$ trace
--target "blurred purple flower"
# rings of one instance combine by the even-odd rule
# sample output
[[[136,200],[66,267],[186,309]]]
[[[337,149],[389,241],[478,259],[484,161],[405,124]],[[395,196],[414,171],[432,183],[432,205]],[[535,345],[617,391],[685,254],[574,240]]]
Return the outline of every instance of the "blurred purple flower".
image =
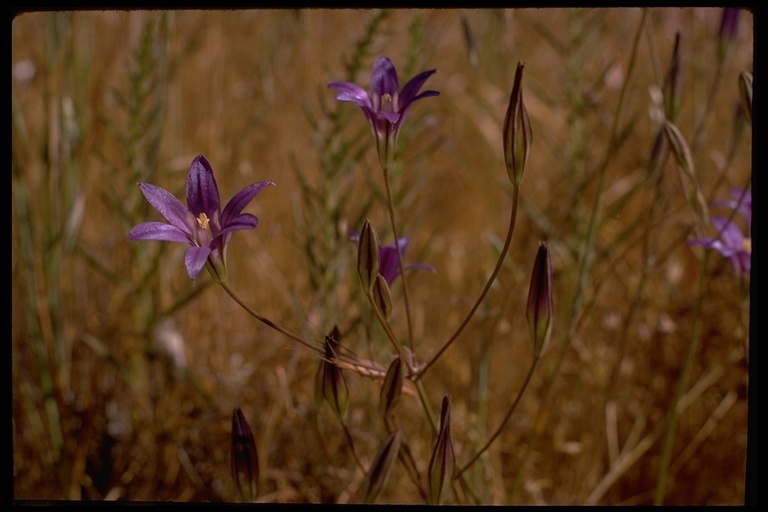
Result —
[[[400,274],[395,242],[391,244],[379,246],[379,272],[390,286]],[[414,264],[404,265],[404,270],[415,268],[425,269],[434,272],[435,270],[433,266],[423,263],[412,263]],[[399,237],[399,245],[401,258],[405,258],[408,242],[407,237]],[[351,231],[350,238],[357,243],[359,242],[359,235],[356,231]]]
[[[419,93],[421,88],[429,77],[437,71],[434,69],[422,72],[410,80],[404,87],[400,90],[396,70],[392,62],[387,57],[380,57],[373,65],[370,83],[371,90],[370,94],[362,87],[354,83],[343,81],[329,83],[328,87],[338,90],[337,100],[342,101],[352,102],[361,107],[376,139],[380,162],[386,162],[388,156],[392,156],[392,148],[396,143],[400,127],[412,103],[421,98],[440,95],[438,91],[429,90]]]
[[[722,14],[721,22],[719,30],[719,36],[721,40],[734,40],[738,34],[739,20],[741,12],[741,9],[737,8],[724,8]]]
[[[185,243],[189,244],[184,256],[184,262],[190,279],[195,280],[205,265],[209,263],[212,276],[221,283],[226,280],[225,250],[233,232],[239,230],[254,229],[258,224],[258,217],[241,211],[264,188],[274,182],[264,181],[253,184],[238,192],[221,211],[219,192],[211,165],[204,156],[199,155],[192,162],[187,179],[186,192],[188,208],[167,190],[147,183],[138,184],[147,201],[169,222],[148,222],[137,225],[128,232],[128,240],[155,240]]]
[[[731,220],[727,217],[717,216],[712,217],[711,222],[718,234],[713,237],[703,237],[695,239],[689,242],[689,246],[702,246],[708,249],[713,249],[719,252],[725,257],[729,258],[736,271],[741,275],[749,274],[751,267],[751,190],[746,190],[735,188],[730,191],[733,200],[719,201],[710,206],[721,206],[735,210],[745,217],[747,224],[747,237],[743,234],[741,229]]]

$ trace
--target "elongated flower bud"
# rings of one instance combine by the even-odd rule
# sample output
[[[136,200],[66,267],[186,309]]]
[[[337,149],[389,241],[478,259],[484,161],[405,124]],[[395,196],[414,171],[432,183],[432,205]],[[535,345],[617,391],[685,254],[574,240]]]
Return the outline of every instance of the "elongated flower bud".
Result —
[[[378,273],[371,291],[374,302],[385,318],[388,318],[392,310],[391,292],[384,276]]]
[[[256,446],[252,432],[244,415],[238,407],[233,410],[232,424],[231,468],[233,479],[237,484],[243,500],[247,502],[253,501],[257,495],[257,487],[259,471],[259,467]]]
[[[676,34],[672,58],[670,64],[665,80],[663,88],[663,98],[665,118],[669,121],[674,122],[677,118],[680,108],[682,96],[682,72],[680,64],[680,32]]]
[[[340,420],[345,417],[349,394],[348,387],[341,368],[329,361],[337,357],[338,349],[340,345],[340,334],[337,328],[335,327],[330,335],[325,337],[325,359],[322,363],[321,376],[321,384],[322,394],[325,400]]]
[[[373,226],[370,220],[366,219],[364,223],[359,237],[358,248],[358,256],[357,267],[359,276],[364,290],[366,294],[371,293],[372,288],[379,272],[379,251],[377,235]]]
[[[503,131],[504,153],[506,167],[510,181],[515,185],[519,186],[523,178],[524,171],[532,143],[532,132],[529,117],[523,101],[522,78],[524,64],[519,61],[509,103],[505,118]]]
[[[671,149],[676,158],[678,166],[684,173],[688,180],[683,184],[689,202],[703,224],[709,224],[709,210],[698,183],[694,168],[693,159],[688,145],[679,129],[672,122],[665,122],[665,132],[670,144]]]
[[[398,356],[390,365],[387,371],[380,393],[380,398],[379,409],[383,418],[386,418],[389,413],[399,401],[402,392],[402,388],[404,381],[404,368],[401,360]]]
[[[434,505],[441,505],[446,490],[452,482],[455,469],[455,456],[452,442],[450,424],[450,396],[446,395],[443,399],[441,414],[439,435],[430,461],[429,470],[429,479],[430,485],[429,504]]]
[[[550,336],[554,312],[552,282],[552,272],[551,261],[546,242],[541,242],[537,254],[533,269],[530,285],[527,306],[527,319],[534,346],[534,358],[539,357]]]
[[[744,71],[739,75],[739,90],[742,110],[749,125],[751,126],[752,122],[752,107],[753,85],[753,77],[751,73]]]
[[[367,474],[363,487],[363,503],[368,504],[373,503],[388,479],[396,461],[400,449],[402,434],[400,430],[396,430],[386,440],[373,462]]]

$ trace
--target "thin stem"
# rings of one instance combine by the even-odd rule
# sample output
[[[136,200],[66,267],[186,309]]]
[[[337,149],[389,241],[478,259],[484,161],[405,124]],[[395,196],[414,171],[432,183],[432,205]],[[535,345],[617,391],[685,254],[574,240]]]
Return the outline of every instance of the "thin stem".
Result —
[[[394,202],[391,191],[388,165],[383,168],[388,207],[392,230],[395,241],[396,254],[403,287],[403,295],[405,306],[408,329],[408,342],[413,350],[413,333],[407,281],[404,269],[403,259],[401,253],[395,213]]]
[[[278,325],[251,308],[225,283],[221,283],[221,285],[226,292],[231,296],[233,300],[252,316],[269,327],[297,342],[311,351],[317,354],[323,355],[318,347],[305,340],[298,335]]]
[[[506,423],[516,408],[529,384],[539,359],[538,357],[534,357],[528,373],[518,394],[515,400],[510,407],[501,423],[497,429],[482,448],[456,473],[455,478],[459,477],[485,452],[501,433]]]
[[[375,302],[371,293],[366,293],[366,296],[378,320],[384,329],[388,337],[397,351],[401,361],[405,363],[409,370],[410,375],[413,371],[411,362],[411,358],[407,357],[402,345],[397,338],[391,328],[388,321],[384,316],[377,304]]]
[[[364,473],[367,472],[365,468],[358,457],[354,445],[353,439],[344,421],[339,418],[341,424],[345,434],[351,450],[353,456],[358,466]]]
[[[495,267],[479,297],[459,327],[443,346],[432,358],[428,363],[418,370],[414,380],[420,379],[423,375],[458,337],[467,325],[481,304],[495,280],[502,266],[510,245],[515,226],[519,201],[519,187],[513,185],[512,196],[512,205],[509,225],[505,241]]]
[[[670,415],[665,435],[661,462],[657,482],[654,501],[655,506],[663,504],[666,491],[668,473],[677,423],[679,417],[677,407],[685,391],[690,371],[698,344],[702,304],[707,282],[707,274],[706,270],[709,257],[711,251],[706,251],[703,259],[697,300],[694,314],[690,340],[682,369],[678,381],[670,411]]]

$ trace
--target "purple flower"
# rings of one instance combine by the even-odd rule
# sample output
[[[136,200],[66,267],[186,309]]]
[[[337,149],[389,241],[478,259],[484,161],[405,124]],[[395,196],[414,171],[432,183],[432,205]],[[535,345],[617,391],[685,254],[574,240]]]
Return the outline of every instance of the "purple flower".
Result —
[[[396,70],[392,62],[387,57],[380,57],[373,65],[370,84],[371,90],[370,94],[360,86],[350,82],[343,81],[329,83],[328,87],[338,90],[337,100],[342,101],[352,102],[361,107],[376,139],[380,160],[383,165],[392,154],[392,149],[396,143],[400,127],[412,103],[421,98],[440,95],[437,91],[430,90],[418,93],[429,77],[437,71],[434,69],[423,72],[411,79],[404,87],[400,90]]]
[[[712,217],[711,222],[717,233],[714,237],[703,237],[695,239],[689,242],[689,246],[701,246],[718,251],[725,257],[729,258],[736,271],[741,275],[750,273],[751,263],[751,191],[735,188],[730,191],[733,200],[720,201],[712,204],[712,206],[722,206],[735,210],[744,216],[747,222],[747,237],[743,234],[742,230],[731,220],[727,217],[719,216]]]
[[[379,246],[379,272],[390,286],[400,274],[400,272],[395,243]],[[404,270],[408,270],[414,268],[420,268],[434,272],[435,270],[433,266],[423,263],[413,263],[415,264],[404,265]],[[399,245],[401,257],[405,258],[408,243],[408,239],[404,237],[399,237]],[[359,243],[359,234],[353,230],[350,234],[350,238],[357,243]]]
[[[195,280],[207,262],[211,274],[217,281],[224,282],[226,278],[225,251],[233,231],[257,228],[258,217],[241,211],[264,188],[274,182],[264,181],[253,184],[239,191],[221,211],[219,192],[211,165],[204,156],[200,155],[192,161],[187,179],[186,192],[188,208],[169,192],[157,186],[146,183],[138,184],[147,201],[169,222],[148,222],[137,225],[128,232],[128,240],[155,240],[185,243],[189,244],[184,256],[184,262],[190,279]]]

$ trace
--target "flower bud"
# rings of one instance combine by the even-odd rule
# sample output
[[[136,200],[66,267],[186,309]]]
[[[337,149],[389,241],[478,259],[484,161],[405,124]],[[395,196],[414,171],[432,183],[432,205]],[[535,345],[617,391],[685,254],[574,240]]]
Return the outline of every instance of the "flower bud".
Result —
[[[453,479],[455,468],[455,456],[452,443],[450,424],[450,395],[445,395],[442,404],[439,435],[430,461],[429,470],[429,477],[430,487],[429,504],[434,505],[441,505],[445,491],[450,485]]]
[[[373,226],[370,220],[366,219],[361,231],[358,244],[358,256],[357,267],[359,276],[364,290],[366,294],[371,293],[372,288],[379,272],[379,251],[377,235]]]
[[[749,125],[752,123],[752,107],[753,85],[753,77],[751,73],[744,71],[739,75],[739,91],[742,110]]]
[[[533,269],[530,285],[527,306],[527,319],[534,346],[534,358],[539,357],[550,336],[554,312],[552,282],[552,272],[551,261],[546,242],[541,242],[537,254]]]
[[[319,379],[323,397],[340,420],[345,417],[349,394],[348,387],[341,368],[331,361],[337,357],[337,353],[340,343],[340,334],[337,328],[335,327],[330,335],[325,337],[325,360],[322,361],[321,374]]]
[[[371,291],[374,303],[381,312],[385,318],[389,318],[392,308],[391,292],[384,276],[377,274],[376,278]]]
[[[679,129],[672,122],[665,122],[665,132],[670,144],[671,149],[676,158],[678,166],[684,173],[687,178],[687,182],[683,183],[686,195],[692,207],[704,224],[709,224],[709,210],[706,203],[706,200],[702,194],[701,189],[698,185],[698,181],[695,173],[693,161],[689,147]]]
[[[237,484],[243,500],[248,503],[256,499],[259,468],[256,446],[252,432],[245,417],[239,408],[235,408],[232,418],[231,470],[233,478]]]
[[[404,381],[404,368],[401,360],[398,356],[390,365],[387,371],[380,393],[380,398],[379,409],[382,416],[385,420],[387,416],[397,403],[400,398]]]
[[[522,76],[524,65],[521,61],[518,65],[507,111],[505,117],[503,132],[504,154],[506,167],[510,181],[516,186],[521,184],[532,141],[532,132],[529,117],[523,101]]]
[[[373,503],[388,479],[398,455],[400,449],[402,434],[400,430],[396,430],[386,440],[373,462],[366,476],[363,486],[363,503],[368,504]]]
[[[682,82],[681,78],[682,74],[680,63],[680,32],[676,34],[672,58],[670,64],[663,87],[663,101],[665,118],[670,121],[674,122],[677,118],[680,108],[682,97]]]

